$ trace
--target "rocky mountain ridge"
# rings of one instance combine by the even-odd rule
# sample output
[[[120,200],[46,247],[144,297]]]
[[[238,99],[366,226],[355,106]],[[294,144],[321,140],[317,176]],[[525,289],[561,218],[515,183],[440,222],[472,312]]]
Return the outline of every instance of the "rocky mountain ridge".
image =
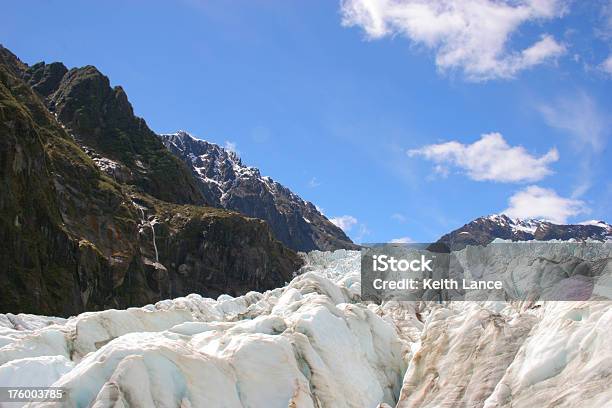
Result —
[[[74,68],[69,70],[60,63],[46,64],[42,62],[26,69],[22,74],[23,79],[41,96],[46,106],[78,144],[85,148],[86,152],[99,155],[112,164],[112,173],[108,167],[101,167],[119,183],[135,185],[141,190],[159,199],[180,204],[206,204],[205,200],[200,193],[192,176],[186,166],[169,153],[143,119],[135,116],[126,94],[121,86],[111,87],[110,80],[93,66]]]
[[[526,241],[537,240],[541,241],[558,240],[569,240],[584,241],[588,239],[599,241],[612,240],[612,226],[603,221],[590,221],[580,224],[560,225],[545,220],[529,219],[511,219],[505,214],[480,217],[441,237],[438,242],[443,243],[453,250],[461,249],[467,245],[486,245],[497,238],[514,241]]]
[[[0,311],[39,313],[66,316],[86,311],[136,306],[193,292],[214,296],[224,293],[239,295],[253,289],[262,290],[278,287],[289,280],[302,263],[299,256],[276,240],[266,222],[231,211],[202,205],[205,201],[189,169],[169,152],[142,119],[135,116],[124,92],[120,87],[111,88],[108,79],[92,66],[68,70],[59,63],[27,66],[8,50],[0,46],[0,237],[3,243],[0,253],[0,280]]]
[[[259,169],[244,165],[236,153],[204,140],[197,139],[185,131],[180,131],[172,134],[161,134],[160,138],[168,149],[187,164],[198,181],[201,193],[211,205],[240,212],[249,216],[265,220],[270,226],[276,238],[292,249],[300,251],[347,249],[358,249],[342,230],[332,223],[311,203],[304,200],[283,185],[266,176],[262,176]]]

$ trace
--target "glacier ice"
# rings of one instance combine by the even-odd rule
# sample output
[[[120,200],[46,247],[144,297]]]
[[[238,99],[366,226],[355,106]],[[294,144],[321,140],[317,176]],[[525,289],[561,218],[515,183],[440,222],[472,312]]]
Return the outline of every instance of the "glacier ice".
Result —
[[[138,308],[86,313],[67,319],[27,315],[0,315],[0,386],[63,386],[69,391],[67,402],[29,403],[33,407],[280,407],[284,408],[453,407],[512,407],[559,406],[604,407],[612,401],[612,308],[608,301],[557,302],[401,302],[391,301],[380,305],[360,302],[360,252],[341,250],[306,254],[306,265],[287,286],[262,293],[252,292],[236,298],[224,294],[215,300],[194,294]],[[496,274],[511,273],[512,262],[488,260]]]

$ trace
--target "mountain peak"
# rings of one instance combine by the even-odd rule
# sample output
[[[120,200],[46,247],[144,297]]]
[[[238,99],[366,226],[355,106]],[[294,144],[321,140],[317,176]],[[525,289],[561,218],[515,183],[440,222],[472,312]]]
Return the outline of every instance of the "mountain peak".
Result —
[[[258,168],[244,165],[239,157],[235,152],[205,140],[199,139],[185,131],[178,131],[174,133],[159,135],[162,141],[170,151],[187,164],[200,183],[200,190],[209,203],[215,206],[240,212],[248,216],[262,219],[268,222],[277,239],[292,249],[303,251],[314,250],[353,249],[357,248],[340,228],[331,223],[312,203],[306,201],[281,184],[266,176],[262,176]]]
[[[185,130],[180,129],[180,130],[177,131],[173,133],[163,134],[162,135],[174,136],[182,138],[190,138],[194,140],[198,140],[197,138],[192,135],[192,134]]]
[[[581,241],[592,240],[603,241],[612,240],[612,226],[603,221],[588,221],[577,224],[558,224],[542,219],[513,219],[504,214],[493,214],[486,216],[480,217],[445,235],[438,241],[446,244],[452,249],[460,249],[468,245],[486,245],[496,239],[501,239],[515,241],[526,241],[537,240],[541,241],[556,240],[566,240]]]

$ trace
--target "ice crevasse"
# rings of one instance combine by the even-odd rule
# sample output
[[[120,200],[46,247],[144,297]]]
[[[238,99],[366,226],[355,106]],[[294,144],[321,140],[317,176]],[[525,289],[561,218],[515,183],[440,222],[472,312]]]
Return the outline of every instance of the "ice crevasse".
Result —
[[[27,406],[110,407],[317,407],[349,408],[388,407],[612,407],[612,308],[607,301],[515,303],[494,302],[410,303],[389,302],[382,305],[360,303],[359,252],[341,250],[333,252],[312,252],[306,255],[306,265],[287,286],[262,293],[251,292],[236,298],[224,295],[215,300],[195,295],[163,301],[145,307],[86,313],[67,319],[28,315],[0,315],[0,386],[50,386],[67,388],[69,397],[63,402],[31,403]]]

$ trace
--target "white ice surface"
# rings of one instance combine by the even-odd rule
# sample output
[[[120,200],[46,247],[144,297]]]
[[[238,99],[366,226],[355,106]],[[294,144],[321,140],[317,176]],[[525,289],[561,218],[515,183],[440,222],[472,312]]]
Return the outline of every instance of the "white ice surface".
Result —
[[[470,407],[606,407],[612,399],[612,309],[609,302],[455,302],[446,304],[390,302],[380,305],[360,303],[359,252],[338,251],[331,253],[311,252],[301,273],[286,286],[263,293],[252,292],[237,298],[224,295],[215,300],[192,295],[138,308],[87,313],[66,320],[24,315],[0,315],[0,386],[51,385],[68,389],[69,397],[65,403],[33,403],[29,406],[106,407],[277,407],[281,408]],[[502,266],[491,264],[495,273],[503,273]]]

